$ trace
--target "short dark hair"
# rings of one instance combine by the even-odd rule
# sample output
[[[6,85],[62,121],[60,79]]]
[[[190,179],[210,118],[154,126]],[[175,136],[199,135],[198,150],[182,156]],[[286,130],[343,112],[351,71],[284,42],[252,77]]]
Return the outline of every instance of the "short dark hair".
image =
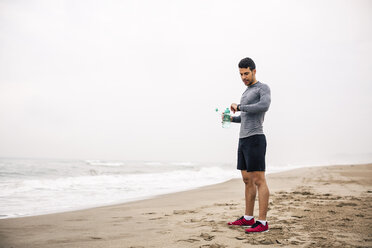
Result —
[[[247,57],[245,58],[240,61],[238,66],[240,67],[238,68],[250,68],[251,71],[255,69],[256,67],[254,62],[251,58]]]

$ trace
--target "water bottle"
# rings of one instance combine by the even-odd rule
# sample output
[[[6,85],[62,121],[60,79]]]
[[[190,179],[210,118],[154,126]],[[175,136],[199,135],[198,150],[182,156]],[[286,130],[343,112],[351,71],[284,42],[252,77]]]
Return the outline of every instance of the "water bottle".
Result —
[[[226,109],[223,114],[223,118],[222,125],[223,128],[229,128],[231,123],[231,119],[230,118],[231,116],[229,108],[226,108]]]

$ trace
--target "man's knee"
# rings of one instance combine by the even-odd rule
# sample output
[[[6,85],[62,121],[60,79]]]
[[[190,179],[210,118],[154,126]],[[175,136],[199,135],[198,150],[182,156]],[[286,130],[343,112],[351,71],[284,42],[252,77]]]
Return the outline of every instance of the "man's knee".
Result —
[[[252,185],[253,187],[253,183],[252,172],[248,172],[243,170],[240,172],[242,173],[242,177],[243,181],[245,184],[246,185]]]
[[[252,178],[253,184],[257,186],[258,187],[264,184],[266,184],[266,181],[264,173],[260,172],[256,172],[252,174],[254,175],[253,176]]]
[[[253,185],[253,179],[250,177],[243,177],[243,182],[247,185]]]

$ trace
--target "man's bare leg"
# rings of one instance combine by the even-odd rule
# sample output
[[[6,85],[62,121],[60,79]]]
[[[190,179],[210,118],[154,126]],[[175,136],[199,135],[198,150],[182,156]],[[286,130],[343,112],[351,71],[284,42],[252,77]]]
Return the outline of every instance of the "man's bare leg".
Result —
[[[269,190],[266,181],[265,176],[265,172],[263,171],[254,171],[256,172],[252,172],[254,185],[257,186],[258,191],[259,211],[259,216],[258,220],[266,220],[268,208],[269,196]]]
[[[257,189],[255,184],[254,184],[252,172],[243,171],[243,169],[241,172],[243,180],[243,181],[245,184],[245,215],[252,216],[253,216],[256,193]]]

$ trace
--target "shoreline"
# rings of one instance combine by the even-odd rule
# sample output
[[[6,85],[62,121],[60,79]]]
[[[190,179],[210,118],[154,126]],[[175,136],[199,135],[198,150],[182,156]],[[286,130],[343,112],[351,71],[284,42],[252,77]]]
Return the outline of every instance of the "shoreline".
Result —
[[[0,216],[0,220],[10,219],[41,216],[44,215],[59,214],[71,212],[81,211],[98,208],[125,204],[145,200],[149,200],[166,195],[180,193],[192,190],[196,190],[205,187],[216,185],[227,182],[231,180],[241,180],[238,176],[237,178],[232,178],[222,182],[195,187],[190,188],[178,191],[173,191],[166,193],[162,193],[150,196],[146,196],[129,199],[129,200],[113,202],[105,204],[99,204],[91,205],[84,207],[80,207],[67,209],[59,211],[47,211],[35,214],[28,214],[16,216],[4,217]],[[350,164],[342,164],[328,165],[320,164],[318,165],[293,166],[293,168],[287,167],[285,169],[266,172],[266,176],[279,173],[282,173],[294,170],[308,168],[317,168],[333,166],[350,166]],[[359,164],[355,163],[354,165],[366,165],[364,164]]]
[[[0,219],[0,247],[146,247],[233,247],[263,245],[294,246],[303,245],[314,247],[328,244],[367,247],[372,245],[372,203],[371,199],[372,193],[372,163],[362,165],[340,165],[303,168],[268,174],[267,179],[271,193],[268,216],[271,231],[266,234],[260,234],[247,236],[242,228],[227,227],[226,222],[241,216],[244,210],[244,189],[241,179],[234,179],[221,183],[185,191],[156,196],[142,200],[61,213]],[[255,206],[255,217],[259,207]]]

